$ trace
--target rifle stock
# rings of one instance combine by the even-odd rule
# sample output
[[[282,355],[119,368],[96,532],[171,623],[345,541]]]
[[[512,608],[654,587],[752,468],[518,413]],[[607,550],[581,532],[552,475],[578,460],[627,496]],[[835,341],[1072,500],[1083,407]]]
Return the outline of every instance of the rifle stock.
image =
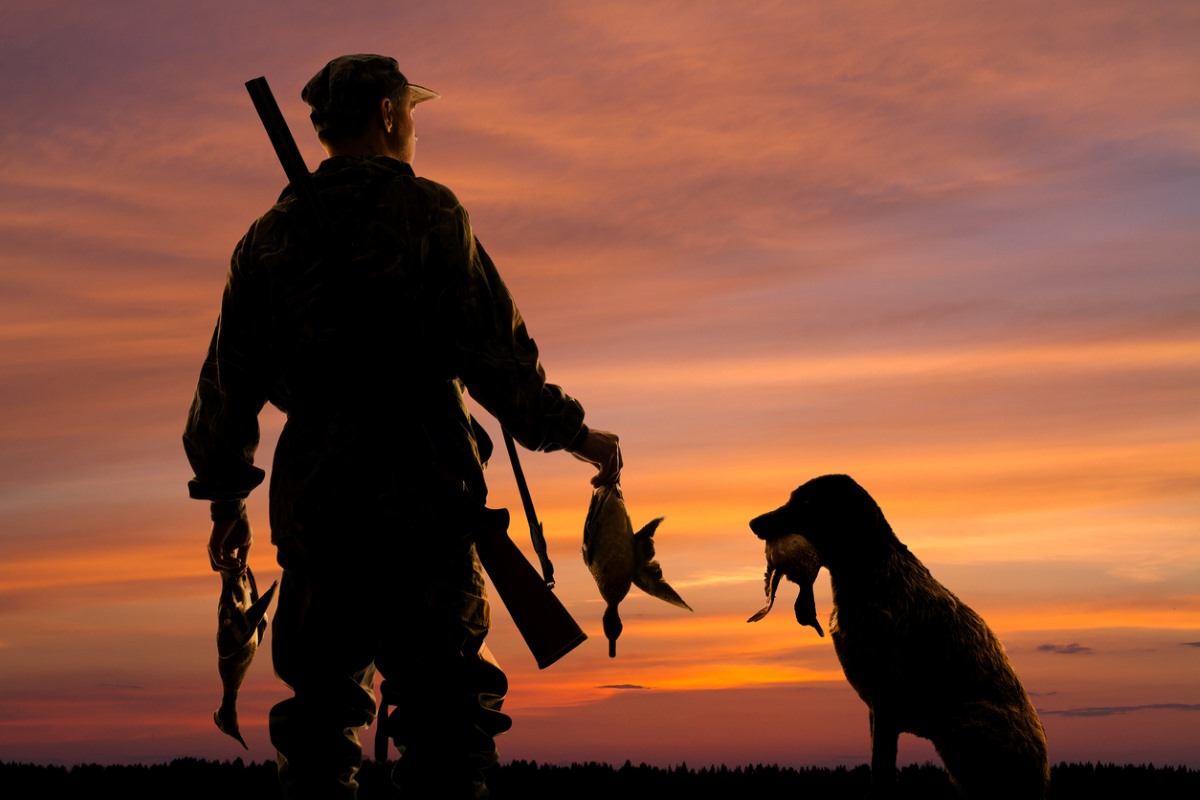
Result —
[[[550,666],[588,638],[535,569],[508,536],[509,512],[505,509],[485,509],[475,536],[476,550],[481,562],[540,669]]]
[[[507,533],[509,518],[508,510],[484,508],[475,532],[476,550],[499,595],[540,668],[547,668],[587,639],[586,635],[509,537]],[[327,240],[332,240],[336,233],[329,222],[311,177],[265,78],[259,77],[245,83],[247,89],[293,190]]]

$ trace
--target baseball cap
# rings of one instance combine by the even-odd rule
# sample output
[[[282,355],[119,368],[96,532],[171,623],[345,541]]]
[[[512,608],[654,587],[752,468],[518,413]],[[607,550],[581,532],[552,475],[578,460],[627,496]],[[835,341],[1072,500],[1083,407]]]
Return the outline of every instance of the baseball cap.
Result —
[[[425,87],[410,83],[400,70],[394,58],[371,54],[356,54],[337,57],[326,64],[303,88],[300,98],[312,108],[310,117],[318,133],[333,124],[342,116],[360,114],[370,110],[381,98],[396,96],[406,87],[413,102],[418,103],[441,97],[438,93]]]

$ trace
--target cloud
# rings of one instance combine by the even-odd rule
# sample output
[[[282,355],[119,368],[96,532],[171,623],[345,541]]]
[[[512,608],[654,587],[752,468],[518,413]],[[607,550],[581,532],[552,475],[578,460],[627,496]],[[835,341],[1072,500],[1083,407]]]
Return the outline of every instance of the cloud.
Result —
[[[1093,653],[1093,649],[1076,643],[1072,643],[1065,645],[1045,644],[1037,646],[1037,650],[1043,652],[1052,652],[1057,654],[1072,655],[1080,654],[1087,655]]]
[[[1179,643],[1184,646],[1200,648],[1200,640],[1195,642],[1187,642]]]
[[[1162,703],[1131,706],[1103,707],[1091,707],[1071,709],[1050,710],[1038,709],[1038,714],[1044,716],[1083,717],[1107,717],[1143,711],[1158,710],[1164,710],[1187,711],[1191,712],[1200,711],[1200,704]]]
[[[636,684],[604,684],[596,687],[602,689],[621,689],[626,690],[630,689],[639,690],[644,690],[650,688],[645,686]]]

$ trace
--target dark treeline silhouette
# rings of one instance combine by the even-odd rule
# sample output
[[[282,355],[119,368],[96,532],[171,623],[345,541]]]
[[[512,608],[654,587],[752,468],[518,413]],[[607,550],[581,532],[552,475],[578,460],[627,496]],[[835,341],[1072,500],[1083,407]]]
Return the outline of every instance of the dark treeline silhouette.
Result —
[[[516,761],[497,767],[488,778],[494,800],[660,800],[665,796],[753,796],[767,792],[810,800],[858,800],[865,795],[870,772],[865,765],[852,768],[790,768],[766,765],[690,769],[686,764],[665,768],[627,763],[619,767],[595,763],[577,763],[565,766]],[[280,796],[274,763],[215,762],[196,759],[178,759],[167,764],[126,766],[85,764],[71,767],[0,763],[0,790],[4,795],[41,798],[106,796],[121,800],[274,800]],[[1091,800],[1096,797],[1151,798],[1158,800],[1192,800],[1200,795],[1200,770],[1171,766],[1060,763],[1052,768],[1050,800]],[[899,769],[897,797],[903,800],[954,800],[957,796],[940,765],[910,765]],[[366,763],[361,774],[360,800],[390,800],[393,796],[388,778],[391,764]]]

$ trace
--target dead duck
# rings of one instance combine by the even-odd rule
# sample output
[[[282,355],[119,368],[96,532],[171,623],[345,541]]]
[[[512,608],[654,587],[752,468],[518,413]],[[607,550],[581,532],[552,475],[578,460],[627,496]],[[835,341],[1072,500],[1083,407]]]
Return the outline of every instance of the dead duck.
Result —
[[[240,742],[244,748],[249,749],[240,733],[236,704],[239,690],[264,634],[267,624],[267,610],[278,585],[276,580],[260,598],[252,571],[247,567],[241,572],[222,572],[222,587],[218,605],[218,630],[217,634],[218,670],[222,682],[223,692],[221,706],[214,713],[214,721],[220,730]]]
[[[823,637],[824,633],[816,615],[813,585],[821,566],[818,553],[807,539],[798,535],[787,535],[766,541],[765,547],[767,566],[764,589],[768,600],[767,604],[746,621],[755,622],[766,616],[773,606],[777,590],[782,578],[786,578],[799,586],[800,590],[794,609],[798,624],[812,627]]]
[[[631,585],[636,585],[646,593],[679,607],[692,610],[663,578],[661,565],[655,559],[653,536],[663,517],[654,519],[634,534],[619,483],[594,489],[584,528],[583,557],[607,605],[603,617],[603,629],[609,644],[609,657],[615,657],[617,640],[623,629],[617,606],[626,597]]]

